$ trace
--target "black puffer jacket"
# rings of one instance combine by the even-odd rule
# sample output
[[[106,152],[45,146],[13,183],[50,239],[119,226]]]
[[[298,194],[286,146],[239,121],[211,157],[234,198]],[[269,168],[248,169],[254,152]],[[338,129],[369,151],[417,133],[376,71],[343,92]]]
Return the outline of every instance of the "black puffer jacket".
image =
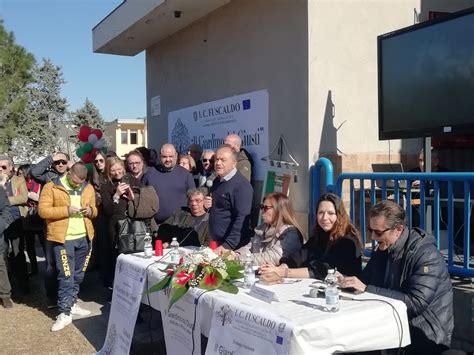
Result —
[[[454,325],[453,316],[453,296],[451,282],[446,263],[436,247],[435,239],[422,230],[415,228],[410,231],[406,227],[397,241],[386,251],[375,251],[366,267],[363,271],[360,278],[368,286],[366,291],[403,301],[407,307],[412,343],[414,347],[423,348],[424,344],[416,344],[420,342],[426,344],[426,341],[449,346]],[[418,334],[424,335],[426,339],[416,336]]]

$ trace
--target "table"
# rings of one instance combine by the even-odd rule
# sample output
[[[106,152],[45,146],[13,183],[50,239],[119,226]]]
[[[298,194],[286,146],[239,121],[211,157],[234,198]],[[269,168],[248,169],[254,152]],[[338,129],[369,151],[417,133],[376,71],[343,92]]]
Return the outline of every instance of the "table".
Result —
[[[336,314],[324,310],[324,299],[309,297],[309,285],[316,280],[306,279],[297,282],[263,287],[273,291],[280,298],[279,302],[267,303],[249,295],[247,290],[240,289],[236,296],[218,290],[205,293],[198,289],[192,289],[168,311],[167,306],[167,292],[162,291],[142,296],[141,301],[162,312],[168,354],[190,353],[191,341],[185,337],[192,337],[192,349],[200,349],[200,337],[195,334],[200,333],[209,338],[206,354],[234,353],[245,354],[260,354],[259,347],[265,346],[265,354],[277,353],[300,354],[328,354],[337,351],[363,351],[403,347],[410,343],[406,306],[403,302],[367,293],[359,295],[342,294],[346,297],[340,300],[340,309]],[[146,259],[139,255],[120,255],[118,259],[109,327],[115,331],[115,339],[123,339],[128,337],[120,336],[120,327],[111,323],[116,309],[123,315],[124,320],[135,323],[136,315],[131,310],[123,311],[123,307],[115,307],[114,304],[123,303],[124,296],[142,291],[159,281],[164,275],[160,269],[164,269],[165,263],[155,261],[159,258]],[[224,310],[233,318],[233,326],[228,325],[221,315]],[[275,343],[269,348],[268,340],[272,338],[276,334]],[[167,334],[167,327],[173,327],[174,332]],[[122,353],[126,346],[121,346],[122,351],[112,351],[112,353]],[[171,346],[182,347],[178,350],[172,351]],[[108,328],[106,343],[110,345]],[[141,285],[132,290],[134,282]],[[123,331],[129,335],[130,329]]]

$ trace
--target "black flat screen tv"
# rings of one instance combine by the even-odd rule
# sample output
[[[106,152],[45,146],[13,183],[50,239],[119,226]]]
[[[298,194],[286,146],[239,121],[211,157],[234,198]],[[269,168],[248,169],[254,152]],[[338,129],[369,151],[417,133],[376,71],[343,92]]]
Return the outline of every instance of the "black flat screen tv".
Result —
[[[441,19],[429,21],[378,36],[378,86],[379,140],[425,137],[454,133],[474,133],[474,7],[447,16]]]

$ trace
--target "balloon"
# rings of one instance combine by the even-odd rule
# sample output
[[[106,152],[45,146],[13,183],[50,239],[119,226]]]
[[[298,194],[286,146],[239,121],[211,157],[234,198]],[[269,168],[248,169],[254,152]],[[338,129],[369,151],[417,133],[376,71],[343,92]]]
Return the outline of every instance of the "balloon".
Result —
[[[94,158],[96,157],[96,154],[99,150],[97,148],[93,148],[90,153],[91,153]]]
[[[88,152],[84,154],[81,159],[84,163],[90,163],[92,162],[94,158],[92,154],[89,152]]]
[[[84,125],[82,126],[81,126],[79,130],[78,137],[81,142],[87,142],[88,140],[89,135],[91,134],[91,130],[89,126]]]
[[[92,130],[91,134],[95,134],[97,137],[97,139],[101,139],[103,135],[102,131],[99,129],[96,129]]]
[[[105,146],[104,147],[103,146],[101,150],[105,155],[108,151],[108,148]]]
[[[97,134],[91,133],[88,137],[88,142],[93,145],[97,142],[98,138],[96,135]]]
[[[89,163],[85,164],[85,165],[89,173],[92,173],[93,169],[93,165],[90,163]]]
[[[104,146],[105,142],[103,138],[99,139],[94,145],[94,148],[100,149]]]
[[[84,152],[86,153],[91,152],[92,149],[94,148],[92,144],[90,143],[85,143],[82,147]]]
[[[84,154],[84,152],[82,147],[80,147],[76,149],[76,154],[80,159]]]

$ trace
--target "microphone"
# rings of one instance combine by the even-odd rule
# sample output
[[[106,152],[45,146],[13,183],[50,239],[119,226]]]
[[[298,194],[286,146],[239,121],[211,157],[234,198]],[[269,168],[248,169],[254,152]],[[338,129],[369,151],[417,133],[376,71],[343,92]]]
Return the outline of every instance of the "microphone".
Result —
[[[213,180],[207,179],[205,185],[207,189],[208,195],[209,196],[211,196],[211,190],[213,186]]]

